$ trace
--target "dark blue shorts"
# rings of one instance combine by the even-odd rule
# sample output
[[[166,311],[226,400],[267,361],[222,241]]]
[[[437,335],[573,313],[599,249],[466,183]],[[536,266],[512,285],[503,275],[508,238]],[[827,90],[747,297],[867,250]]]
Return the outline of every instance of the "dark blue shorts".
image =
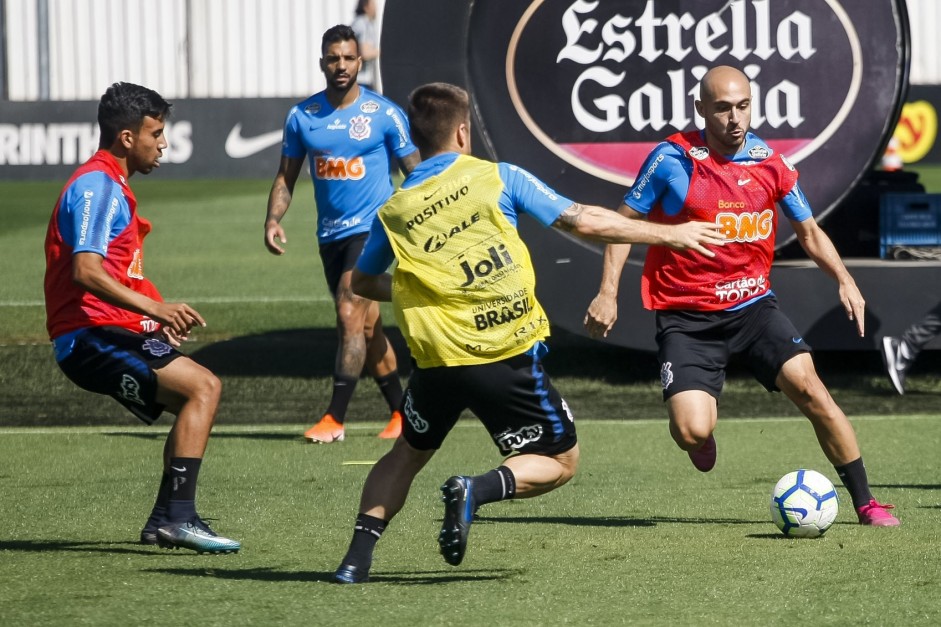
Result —
[[[504,456],[516,452],[551,456],[570,450],[577,442],[574,419],[565,401],[554,387],[543,367],[540,354],[547,351],[540,342],[540,350],[488,364],[414,369],[403,399],[403,436],[412,447],[421,450],[438,449],[465,409],[474,413],[487,429],[494,443]]]
[[[342,274],[353,269],[364,247],[368,233],[362,233],[321,245],[319,250],[324,270],[324,274],[332,296],[336,299],[337,291]]]
[[[658,311],[656,315],[658,354],[661,367],[661,380],[664,400],[680,392],[691,390],[706,391],[718,400],[723,387],[730,355],[740,353],[744,355],[756,379],[769,391],[779,391],[775,382],[782,366],[796,354],[813,351],[788,318],[779,308],[775,296],[768,296],[740,310],[711,312],[668,310]]]
[[[155,401],[157,390],[157,376],[155,371],[184,355],[168,344],[148,334],[139,334],[120,327],[105,326],[88,329],[76,335],[71,353],[59,362],[59,367],[69,379],[85,390],[113,397],[147,425],[152,424],[166,408]]]

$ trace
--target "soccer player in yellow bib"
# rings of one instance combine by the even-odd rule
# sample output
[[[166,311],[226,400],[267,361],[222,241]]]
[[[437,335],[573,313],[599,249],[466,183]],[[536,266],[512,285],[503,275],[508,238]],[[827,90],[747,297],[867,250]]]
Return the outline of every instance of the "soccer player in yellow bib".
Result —
[[[396,317],[416,364],[403,399],[403,431],[389,452],[374,465],[365,482],[350,547],[333,579],[338,583],[367,582],[374,548],[385,527],[403,506],[413,479],[435,453],[465,408],[475,413],[506,460],[499,467],[479,476],[452,476],[441,486],[446,513],[438,542],[444,559],[451,565],[461,564],[475,510],[486,503],[539,496],[567,483],[575,473],[579,457],[574,418],[541,365],[550,324],[535,296],[535,276],[528,252],[516,229],[518,211],[524,211],[546,225],[595,241],[658,244],[714,256],[707,247],[724,242],[714,224],[693,222],[670,226],[624,219],[613,210],[578,204],[558,194],[528,172],[509,164],[471,158],[469,102],[465,90],[443,82],[419,86],[410,96],[408,113],[413,139],[423,160],[379,211],[352,277],[353,292],[371,300],[392,301]],[[395,260],[393,275],[385,272]]]

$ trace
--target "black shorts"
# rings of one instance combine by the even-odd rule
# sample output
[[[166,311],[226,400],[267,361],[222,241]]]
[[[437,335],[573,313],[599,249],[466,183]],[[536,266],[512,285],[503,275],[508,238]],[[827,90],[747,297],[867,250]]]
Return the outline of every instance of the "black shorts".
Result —
[[[90,328],[76,336],[72,352],[57,364],[69,379],[85,390],[111,396],[148,425],[153,423],[166,408],[156,402],[157,378],[155,371],[183,355],[173,347],[149,334],[139,334],[120,327],[107,326]]]
[[[364,246],[369,233],[361,233],[342,239],[334,241],[321,245],[319,249],[325,276],[331,295],[336,299],[337,291],[342,274],[353,269]]]
[[[783,365],[796,354],[813,351],[779,307],[775,296],[769,296],[737,311],[704,312],[663,310],[656,313],[658,354],[664,400],[682,391],[695,390],[705,391],[718,399],[721,393],[730,356],[740,353],[744,355],[756,379],[769,391],[778,391],[775,381]]]
[[[515,452],[550,456],[562,453],[574,447],[577,442],[574,419],[567,405],[551,382],[542,365],[541,355],[548,351],[540,342],[538,350],[489,364],[414,369],[403,399],[403,436],[412,447],[421,450],[438,450],[464,409],[468,409],[478,417],[503,455],[509,455]]]

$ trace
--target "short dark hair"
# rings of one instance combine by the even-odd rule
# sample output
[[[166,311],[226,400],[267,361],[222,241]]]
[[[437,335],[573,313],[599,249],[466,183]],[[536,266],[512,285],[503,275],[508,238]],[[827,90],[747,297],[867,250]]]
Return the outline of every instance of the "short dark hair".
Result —
[[[122,130],[139,131],[145,118],[164,119],[169,115],[172,105],[153,90],[139,85],[125,82],[116,82],[110,86],[102,96],[99,102],[97,118],[100,130],[99,148],[106,148],[112,145]]]
[[[346,41],[355,41],[357,48],[357,52],[359,52],[359,42],[355,33],[351,27],[347,25],[340,24],[332,27],[325,31],[322,37],[321,52],[321,56],[325,55],[328,47],[335,43]]]
[[[470,109],[468,93],[464,89],[448,83],[437,82],[423,85],[412,91],[409,97],[408,114],[413,142],[419,149],[423,156],[439,152],[447,145],[454,130],[462,123],[469,123]]]

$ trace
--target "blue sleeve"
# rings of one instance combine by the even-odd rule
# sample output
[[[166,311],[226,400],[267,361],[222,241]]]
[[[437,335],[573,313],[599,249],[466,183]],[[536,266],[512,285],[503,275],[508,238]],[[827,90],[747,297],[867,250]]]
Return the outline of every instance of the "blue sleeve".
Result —
[[[780,205],[786,217],[790,220],[801,222],[813,216],[813,211],[808,202],[798,183],[795,183],[789,193],[781,200]]]
[[[410,130],[406,115],[397,105],[390,103],[386,111],[386,114],[390,122],[387,126],[385,134],[385,140],[387,149],[399,159],[403,158],[411,154],[417,150],[410,138]]]
[[[306,155],[306,148],[303,143],[299,127],[298,129],[297,106],[291,108],[286,118],[283,131],[282,146],[282,156],[292,158],[304,158]]]
[[[664,203],[664,209],[669,213],[682,207],[688,188],[691,170],[687,170],[676,147],[668,142],[661,142],[648,156],[643,164],[635,181],[624,197],[624,204],[645,215],[667,196],[679,200],[679,207],[672,207],[676,202]]]
[[[377,275],[382,274],[387,270],[394,260],[394,253],[385,230],[379,218],[373,220],[368,237],[356,265],[357,269],[366,274]]]
[[[64,193],[59,209],[58,220],[60,232],[65,243],[72,247],[74,253],[83,252],[93,252],[106,257],[109,242],[126,228],[130,221],[130,210],[119,184],[102,172],[89,172],[76,179]]]
[[[498,202],[502,211],[514,227],[518,221],[518,211],[521,210],[529,214],[546,227],[556,222],[560,214],[575,203],[571,200],[558,194],[529,172],[512,164],[498,163],[499,176],[505,185]]]

